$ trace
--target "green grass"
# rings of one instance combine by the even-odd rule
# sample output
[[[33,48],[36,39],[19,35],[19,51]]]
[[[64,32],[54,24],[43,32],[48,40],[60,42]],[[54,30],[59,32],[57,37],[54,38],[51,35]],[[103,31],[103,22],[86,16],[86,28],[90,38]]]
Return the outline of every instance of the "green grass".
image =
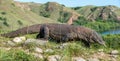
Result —
[[[92,29],[98,32],[102,32],[111,30],[116,29],[119,27],[120,27],[120,24],[116,22],[106,21],[98,20],[100,21],[90,22],[84,19],[80,20],[79,20],[75,22],[74,21],[74,25],[79,25],[87,27]]]
[[[118,50],[120,53],[120,44],[119,39],[120,41],[120,35],[106,35],[102,37],[105,40],[107,47],[102,46],[98,44],[91,44],[91,48],[89,48],[85,47],[83,43],[79,41],[77,41],[67,42],[67,47],[66,45],[63,49],[57,48],[56,47],[61,45],[63,43],[57,43],[50,40],[46,45],[40,46],[36,45],[32,43],[26,46],[22,46],[21,44],[23,43],[18,44],[10,49],[11,50],[0,49],[0,61],[41,61],[41,59],[39,59],[33,56],[32,53],[34,53],[34,49],[35,47],[39,47],[43,49],[43,50],[50,49],[54,50],[55,51],[51,53],[47,52],[44,52],[43,54],[45,59],[42,61],[45,61],[48,56],[53,55],[61,55],[62,57],[61,61],[71,61],[71,58],[74,57],[79,56],[85,58],[91,57],[94,53],[97,53],[99,49],[103,49],[103,52],[107,54],[108,53],[113,50]],[[0,34],[2,33],[9,32],[16,29],[26,26],[34,24],[43,23],[58,23],[58,21],[55,21],[59,19],[61,10],[62,8],[64,9],[63,11],[64,13],[62,15],[61,13],[63,20],[62,18],[62,22],[66,22],[66,20],[70,17],[72,12],[77,13],[75,14],[79,14],[74,11],[74,10],[65,7],[53,2],[48,4],[48,3],[44,5],[34,5],[36,6],[31,5],[32,10],[30,11],[24,9],[24,10],[18,7],[13,3],[12,4],[12,0],[1,0],[6,2],[0,4]],[[82,18],[82,21],[81,19],[76,23],[74,24],[80,25],[82,25],[81,24],[85,26],[93,29],[99,32],[105,31],[106,30],[110,30],[112,28],[119,26],[119,24],[115,22],[102,22],[102,20],[94,22],[85,22],[86,19]],[[79,9],[78,10],[79,13],[83,14],[83,16],[88,17],[92,12],[93,17],[97,18],[97,14],[101,11],[94,10],[96,11],[93,10],[94,6],[87,6]],[[52,6],[53,6],[53,11],[51,11],[47,14],[50,14],[50,18],[46,18],[39,15],[39,10],[44,11],[46,9],[47,5]],[[4,44],[2,43],[4,42],[11,41],[12,39],[13,38],[8,38],[0,37],[0,47],[11,47]],[[28,39],[31,38],[35,39],[37,34],[29,34],[24,36],[28,38]],[[27,48],[28,49],[30,50],[30,54],[28,54],[24,52]],[[120,59],[120,55],[117,59],[119,61]],[[68,15],[64,15],[64,14],[65,13],[69,14]],[[18,49],[18,47],[23,47],[20,49]],[[91,9],[95,12],[90,11]],[[116,13],[119,12],[118,10]],[[3,22],[7,21],[6,22],[6,23]],[[106,9],[105,12],[107,11]],[[114,27],[113,25],[114,23]],[[37,7],[39,8],[36,8]],[[34,9],[35,8],[37,9]],[[83,24],[84,23],[86,24]]]
[[[0,10],[1,8],[0,13],[0,18],[5,18],[6,20],[2,20],[0,19],[0,26],[1,30],[4,30],[2,31],[6,30],[11,31],[11,30],[15,30],[22,27],[27,26],[33,25],[33,24],[48,23],[58,23],[58,21],[52,20],[49,18],[47,18],[40,16],[33,12],[24,8],[24,9],[21,8],[14,3],[12,3],[14,2],[10,0],[8,4],[8,0],[4,1],[5,0],[1,0],[5,3],[1,4],[0,5]],[[8,26],[7,26],[3,23],[6,21],[6,24],[10,25]],[[20,21],[21,21],[22,25],[17,22]]]
[[[92,21],[96,21],[98,18],[101,18],[102,20],[106,20],[107,21],[107,20],[114,20],[114,21],[117,21],[118,20],[119,21],[117,18],[117,16],[119,16],[120,15],[120,10],[119,7],[113,6],[111,5],[111,6],[91,6],[91,5],[88,5],[88,6],[79,7],[76,9],[76,11],[87,19]],[[100,16],[100,15],[104,15],[104,16]],[[116,9],[116,10],[113,10],[113,9]],[[105,14],[105,15],[104,14]]]
[[[40,61],[40,59],[35,57],[31,54],[26,54],[24,51],[20,50],[16,49],[18,50],[15,49],[7,51],[3,49],[4,50],[0,50],[0,61]]]
[[[45,60],[48,56],[53,55],[58,55],[62,56],[62,59],[60,60],[65,61],[71,60],[71,57],[79,57],[79,56],[87,59],[88,57],[92,57],[90,56],[98,52],[99,49],[103,49],[103,52],[107,54],[108,53],[110,53],[110,51],[115,50],[116,50],[120,51],[119,44],[120,43],[116,43],[114,42],[119,41],[119,35],[115,36],[116,35],[107,35],[109,36],[105,36],[103,37],[106,43],[107,47],[101,46],[103,45],[95,44],[91,44],[91,48],[85,47],[83,43],[79,41],[77,41],[67,42],[67,44],[63,49],[57,48],[56,47],[61,45],[63,43],[56,43],[52,41],[49,41],[46,45],[40,46],[36,46],[38,45],[31,44],[27,46],[26,47],[28,48],[25,48],[25,46],[22,47],[22,49],[18,49],[16,48],[21,46],[22,45],[16,46],[13,48],[7,51],[8,50],[1,49],[0,54],[1,55],[0,58],[4,61],[10,60],[13,61],[17,61],[15,60],[19,61],[23,60],[28,61],[33,61],[31,60],[37,61],[37,59],[31,54],[26,54],[24,51],[24,50],[29,49],[30,51],[30,53],[34,53],[34,49],[35,47],[39,47],[43,49],[43,50],[50,49],[54,50],[55,51],[51,53],[47,52],[45,52],[41,55],[44,55]],[[31,35],[25,35],[29,38],[34,38],[34,33],[31,37]],[[5,40],[3,42],[6,40],[10,40],[11,39],[7,39],[1,38],[1,40]],[[5,47],[7,46],[0,45],[0,46]],[[118,61],[119,59],[119,55],[117,59]],[[118,46],[115,46],[116,44]],[[111,43],[113,44],[108,44]],[[114,43],[115,45],[113,45]],[[114,47],[111,47],[112,46]]]

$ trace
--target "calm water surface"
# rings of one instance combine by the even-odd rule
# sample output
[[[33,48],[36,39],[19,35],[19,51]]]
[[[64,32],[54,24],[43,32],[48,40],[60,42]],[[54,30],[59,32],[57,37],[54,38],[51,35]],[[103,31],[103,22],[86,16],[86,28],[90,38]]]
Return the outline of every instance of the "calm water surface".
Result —
[[[114,30],[106,31],[102,33],[103,35],[110,34],[120,34],[120,29],[116,29]]]

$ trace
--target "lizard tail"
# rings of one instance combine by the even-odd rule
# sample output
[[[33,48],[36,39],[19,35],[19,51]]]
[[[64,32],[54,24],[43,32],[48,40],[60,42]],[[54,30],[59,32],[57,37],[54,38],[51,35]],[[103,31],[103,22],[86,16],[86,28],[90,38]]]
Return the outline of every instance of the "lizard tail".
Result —
[[[28,27],[24,27],[15,31],[9,32],[10,33],[0,34],[0,36],[12,38],[18,36],[27,34],[31,34],[39,32],[40,28],[41,25],[39,24],[35,25],[29,26]]]

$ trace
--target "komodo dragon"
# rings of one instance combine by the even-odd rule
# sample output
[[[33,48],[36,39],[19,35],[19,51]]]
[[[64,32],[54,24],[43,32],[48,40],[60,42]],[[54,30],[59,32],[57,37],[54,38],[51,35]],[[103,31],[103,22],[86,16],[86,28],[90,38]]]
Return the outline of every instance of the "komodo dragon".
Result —
[[[27,34],[40,33],[35,37],[39,39],[41,38],[48,39],[53,39],[58,42],[64,42],[74,40],[81,40],[87,44],[89,47],[90,43],[98,43],[105,46],[105,43],[100,35],[97,35],[99,34],[95,31],[89,28],[88,28],[81,26],[70,25],[64,24],[58,24],[50,23],[48,24],[38,24],[22,28],[15,31],[9,32],[10,33],[1,34],[1,36],[5,37],[9,37],[9,38],[18,36]]]

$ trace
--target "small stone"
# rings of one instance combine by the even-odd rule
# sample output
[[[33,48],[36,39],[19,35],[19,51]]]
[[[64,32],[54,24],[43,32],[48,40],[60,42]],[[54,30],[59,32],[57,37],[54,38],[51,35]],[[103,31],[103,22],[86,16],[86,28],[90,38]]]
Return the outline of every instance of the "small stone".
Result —
[[[67,45],[68,47],[68,43],[64,43],[58,46],[55,47],[58,49],[64,49]]]
[[[36,53],[32,54],[36,57],[41,58],[39,59],[43,59],[43,55]]]
[[[24,53],[30,54],[30,53],[29,49],[23,51],[26,52]]]
[[[105,50],[101,49],[98,49],[99,52],[103,52]]]
[[[44,40],[34,39],[28,39],[24,42],[23,46],[24,44],[25,46],[31,44],[32,43],[37,46],[40,45],[47,45],[45,44],[49,41]]]
[[[55,52],[51,49],[46,49],[45,52],[48,53],[52,53]]]
[[[12,49],[9,47],[0,47],[0,49],[8,50]]]
[[[53,56],[48,56],[48,59],[46,60],[51,61],[60,61],[61,57],[62,56],[56,55],[51,55]]]
[[[118,61],[114,58],[111,58],[111,61]]]
[[[19,37],[15,37],[13,40],[13,42],[18,43],[22,42],[22,39]]]
[[[15,43],[11,41],[7,41],[7,44],[10,46],[15,46]]]
[[[26,41],[26,37],[24,36],[23,36],[19,37],[19,38],[24,41],[25,39]]]
[[[118,55],[120,53],[116,50],[112,50],[114,51],[111,51],[111,55]]]
[[[98,52],[97,54],[101,56],[104,56],[106,54],[103,52]]]
[[[0,44],[7,45],[5,44],[7,43],[3,42]]]
[[[63,43],[62,46],[64,46],[64,47],[69,45],[67,44],[69,43]]]
[[[7,47],[9,48],[5,48],[5,50],[10,50],[12,48]]]
[[[22,49],[22,47],[17,47],[18,49]]]
[[[117,58],[119,53],[117,50],[113,50],[112,52],[111,50],[110,56],[113,58]]]
[[[39,53],[43,53],[43,50],[40,48],[36,47],[35,50],[35,52]]]
[[[88,61],[101,61],[99,59],[95,58],[89,58]]]
[[[117,56],[119,55],[110,55],[110,57],[115,58],[119,57]]]
[[[72,61],[86,61],[84,58],[80,57],[72,57]]]

